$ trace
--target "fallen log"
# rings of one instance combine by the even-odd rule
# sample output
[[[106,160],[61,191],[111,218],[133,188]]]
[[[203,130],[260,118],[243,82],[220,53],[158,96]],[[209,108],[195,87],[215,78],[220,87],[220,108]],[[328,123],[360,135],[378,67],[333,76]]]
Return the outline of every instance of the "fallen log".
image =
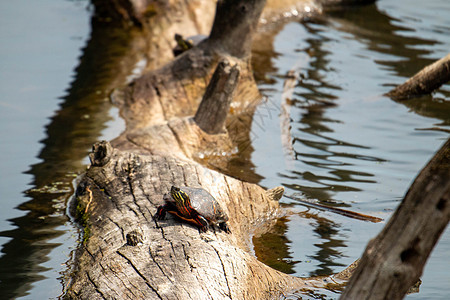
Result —
[[[409,287],[413,286],[419,279],[427,259],[442,233],[450,220],[450,138],[441,148],[417,177],[394,214],[379,235],[369,243],[348,285],[342,294],[341,299],[403,299]]]
[[[279,292],[301,280],[288,277],[265,266],[242,249],[249,249],[249,233],[259,226],[260,220],[264,220],[276,211],[277,204],[270,194],[255,185],[247,184],[206,169],[198,164],[171,157],[141,155],[134,153],[118,151],[105,143],[96,144],[91,166],[78,190],[78,213],[87,210],[87,214],[81,214],[86,221],[85,241],[77,260],[79,268],[67,293],[67,298],[80,299],[124,298],[143,299],[193,299],[210,298],[215,299],[239,297],[250,298],[265,298],[267,294]],[[228,211],[232,235],[216,232],[199,233],[198,229],[174,219],[159,221],[153,219],[157,206],[162,205],[162,195],[168,191],[171,185],[203,186],[208,189]],[[88,188],[93,194],[93,200],[89,196]],[[258,275],[259,281],[252,277]]]
[[[427,66],[405,82],[390,91],[386,95],[396,100],[405,100],[431,93],[442,85],[450,81],[450,53],[448,55],[432,64]]]
[[[266,219],[275,217],[278,209],[278,201],[283,189],[265,191],[257,185],[246,183],[207,169],[197,163],[177,158],[125,152],[112,148],[106,141],[95,145],[90,168],[83,179],[77,191],[79,217],[84,220],[85,231],[84,244],[77,255],[77,267],[65,297],[71,299],[127,299],[229,299],[267,299],[280,296],[291,289],[308,289],[324,287],[331,281],[327,278],[300,279],[277,271],[266,266],[251,255],[250,236],[265,226]],[[228,212],[232,234],[211,230],[203,234],[195,227],[170,217],[166,220],[156,221],[153,217],[157,207],[163,203],[162,198],[172,184],[178,185],[201,186],[207,189]]]
[[[77,267],[65,298],[76,299],[132,298],[137,299],[223,299],[227,298],[252,299],[266,299],[283,295],[284,291],[325,287],[330,281],[328,277],[307,279],[296,278],[270,268],[258,261],[251,253],[251,236],[267,227],[267,220],[276,218],[279,207],[278,202],[285,189],[278,187],[267,191],[254,184],[246,183],[208,169],[188,158],[196,149],[189,143],[204,139],[204,144],[212,140],[215,147],[220,148],[227,136],[226,131],[218,133],[222,144],[201,129],[192,117],[168,121],[165,125],[154,125],[154,131],[162,134],[160,149],[171,149],[170,153],[155,154],[156,150],[144,147],[135,150],[121,151],[104,141],[95,144],[90,155],[91,165],[77,188],[77,204],[75,213],[85,228],[82,248],[77,255]],[[163,196],[172,184],[206,188],[228,212],[232,234],[212,230],[202,233],[196,227],[173,218],[155,220],[156,208],[163,203]],[[213,79],[208,89],[212,92],[201,102],[209,102],[224,85]],[[226,62],[219,64],[216,74],[236,74],[236,69]],[[226,115],[228,109],[227,105],[218,105],[209,109]],[[226,86],[234,87],[237,77],[228,75]],[[230,104],[231,91],[217,101]],[[203,118],[210,120],[208,114],[200,114],[197,118],[201,124]],[[149,143],[155,140],[150,133]]]

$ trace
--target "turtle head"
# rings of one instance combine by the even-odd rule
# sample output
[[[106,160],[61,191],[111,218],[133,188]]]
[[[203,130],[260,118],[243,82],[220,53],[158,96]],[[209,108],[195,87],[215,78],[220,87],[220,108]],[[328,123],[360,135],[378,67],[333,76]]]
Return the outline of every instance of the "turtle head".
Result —
[[[183,39],[182,35],[181,35],[177,33],[174,35],[175,40],[178,42],[182,41]]]
[[[190,199],[188,195],[178,187],[172,186],[170,192],[171,196],[173,199],[177,204],[177,206],[182,207],[190,207]]]

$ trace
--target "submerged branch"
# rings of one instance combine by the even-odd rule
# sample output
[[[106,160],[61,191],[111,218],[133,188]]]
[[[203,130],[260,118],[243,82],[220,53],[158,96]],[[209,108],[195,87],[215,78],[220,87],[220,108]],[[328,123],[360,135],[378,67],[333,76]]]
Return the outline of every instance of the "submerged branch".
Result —
[[[424,68],[411,78],[401,85],[398,86],[386,94],[388,96],[396,100],[405,100],[431,93],[442,85],[450,81],[450,54],[449,54],[443,58]]]
[[[383,219],[381,218],[376,217],[344,209],[327,205],[319,204],[321,203],[316,203],[297,197],[289,195],[283,195],[286,197],[290,199],[298,201],[301,204],[306,206],[328,211],[342,215],[348,217],[360,220],[373,222],[376,223],[383,221]]]

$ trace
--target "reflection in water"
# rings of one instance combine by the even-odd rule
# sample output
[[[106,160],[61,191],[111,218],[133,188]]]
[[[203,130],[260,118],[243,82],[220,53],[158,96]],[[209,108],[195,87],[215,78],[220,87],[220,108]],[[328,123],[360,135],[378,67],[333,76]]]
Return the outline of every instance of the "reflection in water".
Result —
[[[335,261],[344,256],[338,249],[346,246],[343,239],[341,238],[340,228],[339,224],[327,219],[308,212],[304,212],[299,215],[304,218],[314,220],[314,231],[320,242],[315,244],[315,246],[320,249],[313,255],[309,255],[310,258],[316,261],[320,262],[317,269],[310,273],[310,276],[314,276],[329,275],[333,273],[332,267],[340,266],[340,267],[346,266]]]
[[[376,60],[376,63],[381,66],[385,66],[394,71],[398,77],[403,77],[408,78],[417,72],[422,67],[434,61],[431,59],[426,59],[425,56],[431,53],[427,48],[438,43],[437,41],[429,40],[425,37],[419,37],[413,36],[414,29],[409,28],[403,25],[401,20],[396,19],[378,10],[376,5],[370,5],[356,9],[351,9],[335,13],[331,13],[333,24],[338,31],[350,33],[357,40],[366,45],[367,49],[376,53],[387,54],[391,59],[384,59]]]
[[[3,255],[0,259],[0,290],[4,299],[11,299],[18,296],[24,296],[31,287],[31,283],[46,278],[41,274],[49,269],[41,265],[48,260],[48,255],[52,249],[60,245],[48,241],[56,238],[65,232],[55,228],[65,223],[66,219],[61,211],[57,213],[53,207],[54,200],[58,201],[64,199],[65,195],[61,196],[42,193],[42,196],[37,193],[35,198],[21,205],[18,209],[29,211],[28,215],[10,220],[17,229],[1,232],[0,236],[9,237],[12,239],[4,245],[2,251]]]
[[[295,273],[293,266],[295,263],[289,253],[289,246],[290,242],[285,236],[287,229],[287,218],[284,217],[277,220],[276,224],[267,232],[259,236],[253,238],[253,242],[255,254],[259,259],[269,266],[273,268],[288,274]]]
[[[41,162],[32,166],[27,173],[33,175],[32,189],[25,191],[30,200],[20,205],[18,209],[28,212],[24,216],[9,220],[17,229],[0,232],[0,236],[11,238],[3,247],[0,259],[0,289],[3,298],[8,299],[28,295],[33,283],[46,278],[42,274],[52,268],[42,266],[50,260],[49,253],[55,249],[64,254],[60,257],[56,255],[59,264],[70,259],[69,251],[76,247],[77,236],[67,237],[63,244],[54,240],[63,235],[70,235],[73,230],[65,211],[66,203],[72,192],[72,182],[75,176],[83,171],[85,167],[84,161],[91,146],[101,135],[106,123],[111,119],[108,113],[111,106],[107,96],[111,88],[119,82],[125,82],[126,76],[130,74],[136,57],[132,55],[127,56],[128,60],[123,69],[118,69],[119,61],[126,53],[130,54],[130,38],[132,34],[111,28],[94,27],[88,46],[84,49],[79,65],[76,69],[76,76],[63,99],[60,109],[55,113],[46,129],[47,138],[42,141],[43,148],[39,155]],[[41,290],[58,289],[58,287],[45,287]],[[55,290],[54,297],[62,289]],[[56,263],[55,268],[64,269]]]
[[[340,225],[317,214],[308,210],[298,213],[298,216],[308,221],[310,225],[314,227],[315,242],[314,246],[320,250],[311,255],[304,253],[296,253],[296,256],[300,255],[309,259],[303,263],[307,263],[311,259],[319,262],[316,270],[308,273],[308,276],[314,276],[329,275],[333,272],[332,267],[341,267],[346,266],[336,261],[336,260],[344,256],[338,249],[346,246],[340,229]],[[295,274],[294,266],[303,262],[294,259],[291,253],[291,246],[292,242],[286,236],[289,218],[284,217],[279,219],[272,229],[268,232],[253,238],[253,242],[256,256],[267,265],[273,268],[288,274]],[[299,232],[298,235],[303,235],[303,232]]]

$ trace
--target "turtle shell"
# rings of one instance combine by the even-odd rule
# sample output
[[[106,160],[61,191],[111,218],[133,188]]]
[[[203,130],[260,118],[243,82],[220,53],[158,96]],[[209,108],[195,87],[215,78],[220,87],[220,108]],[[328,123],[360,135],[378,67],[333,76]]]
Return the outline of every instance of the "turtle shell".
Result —
[[[209,192],[202,188],[197,188],[180,186],[179,189],[188,195],[190,199],[192,208],[211,223],[215,224],[224,222],[228,221],[228,217],[217,201]],[[170,193],[164,195],[164,200],[166,201],[175,202]]]

